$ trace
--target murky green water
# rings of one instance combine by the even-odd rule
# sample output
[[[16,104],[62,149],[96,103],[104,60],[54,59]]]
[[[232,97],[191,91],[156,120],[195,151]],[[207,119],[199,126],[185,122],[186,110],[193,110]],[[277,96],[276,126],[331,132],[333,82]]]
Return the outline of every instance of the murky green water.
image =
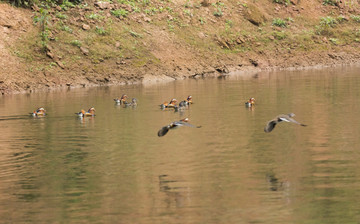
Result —
[[[295,72],[262,73],[223,79],[189,80],[143,86],[139,85],[82,89],[25,95],[4,96],[0,98],[0,219],[2,223],[360,223],[360,162],[360,67],[344,68]],[[296,114],[295,119],[309,126],[303,127],[293,124],[280,124],[270,133],[264,133],[263,129],[267,121],[279,114],[291,112]],[[185,112],[161,111],[158,105],[173,98],[184,99],[191,94],[195,103]],[[156,133],[162,126],[188,116],[192,124],[201,125],[200,129],[184,127],[169,132],[166,136],[159,138]],[[125,93],[140,100],[137,108],[125,108],[115,105],[113,99]],[[74,113],[92,106],[96,108],[96,118],[79,119]],[[39,119],[33,118],[27,115],[41,105],[47,110],[49,116]],[[243,102],[254,96],[257,104],[253,110],[246,109]]]

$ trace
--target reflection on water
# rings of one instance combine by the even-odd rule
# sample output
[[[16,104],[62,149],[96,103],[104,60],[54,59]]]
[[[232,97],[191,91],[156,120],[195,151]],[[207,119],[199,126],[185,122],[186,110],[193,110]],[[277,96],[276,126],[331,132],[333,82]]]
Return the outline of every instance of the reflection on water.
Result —
[[[359,164],[359,113],[360,85],[359,68],[344,67],[339,69],[269,73],[261,73],[204,80],[187,80],[161,84],[92,88],[23,95],[3,96],[0,100],[0,218],[5,223],[270,223],[357,223],[360,218],[358,203],[360,179]],[[280,124],[270,133],[263,133],[266,122],[277,115],[291,112],[296,113],[295,119],[309,125],[305,128],[294,124]],[[203,128],[179,128],[160,138],[156,134],[160,128],[188,116],[192,123]],[[185,100],[188,95],[192,95],[194,104],[178,112],[172,109],[161,110],[158,105],[175,97],[178,101]],[[138,106],[116,105],[113,99],[125,93],[131,98],[137,98]],[[96,117],[79,118],[74,113],[92,107],[96,107]],[[33,118],[27,114],[39,107],[44,107],[49,115],[43,118]],[[251,96],[256,99],[256,107],[246,108],[244,104]]]

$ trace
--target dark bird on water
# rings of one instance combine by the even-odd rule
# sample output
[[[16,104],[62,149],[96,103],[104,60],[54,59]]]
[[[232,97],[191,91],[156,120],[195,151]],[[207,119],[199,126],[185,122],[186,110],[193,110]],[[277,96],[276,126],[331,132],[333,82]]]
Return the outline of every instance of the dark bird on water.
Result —
[[[292,117],[296,116],[295,115],[294,113],[289,113],[291,114],[281,114],[277,116],[273,119],[269,121],[264,129],[265,132],[270,132],[275,128],[276,124],[277,124],[283,121],[287,122],[291,122],[302,126],[307,126],[307,125],[300,123],[293,119]]]
[[[167,132],[171,129],[173,129],[182,126],[186,126],[194,128],[201,128],[201,126],[197,126],[187,123],[190,120],[187,118],[181,119],[183,120],[173,122],[168,125],[161,128],[158,132],[158,136],[161,137],[167,134]]]

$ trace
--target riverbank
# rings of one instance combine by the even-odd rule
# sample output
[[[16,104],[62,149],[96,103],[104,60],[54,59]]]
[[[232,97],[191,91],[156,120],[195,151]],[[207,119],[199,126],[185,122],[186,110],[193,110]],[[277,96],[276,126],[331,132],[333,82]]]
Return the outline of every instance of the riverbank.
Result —
[[[180,2],[146,1],[141,2],[123,0],[115,2],[86,1],[79,5],[68,3],[48,9],[45,14],[38,6],[28,9],[15,8],[5,3],[0,3],[0,94],[8,94],[69,87],[83,87],[105,85],[117,85],[163,81],[191,78],[202,78],[226,75],[239,71],[244,72],[281,69],[301,69],[316,66],[329,66],[360,63],[360,19],[359,2],[349,1],[331,4],[331,1],[241,1],[237,2],[223,1]],[[46,26],[40,26],[45,17]]]

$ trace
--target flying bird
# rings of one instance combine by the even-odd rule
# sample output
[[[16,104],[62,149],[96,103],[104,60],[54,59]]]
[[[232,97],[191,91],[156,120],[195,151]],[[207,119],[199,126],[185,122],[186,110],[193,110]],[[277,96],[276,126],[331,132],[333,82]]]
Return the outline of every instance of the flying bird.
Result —
[[[283,121],[287,122],[291,122],[302,126],[307,126],[307,125],[300,123],[293,119],[292,117],[296,116],[295,115],[294,113],[292,113],[285,115],[286,114],[281,114],[277,116],[273,119],[269,121],[264,129],[265,132],[270,132],[275,128],[276,124],[281,122]]]
[[[194,128],[201,128],[201,126],[197,126],[187,123],[190,120],[187,118],[185,118],[178,121],[173,122],[168,125],[161,128],[158,132],[158,136],[161,137],[167,134],[167,132],[171,129],[173,129],[182,126],[186,126]]]

